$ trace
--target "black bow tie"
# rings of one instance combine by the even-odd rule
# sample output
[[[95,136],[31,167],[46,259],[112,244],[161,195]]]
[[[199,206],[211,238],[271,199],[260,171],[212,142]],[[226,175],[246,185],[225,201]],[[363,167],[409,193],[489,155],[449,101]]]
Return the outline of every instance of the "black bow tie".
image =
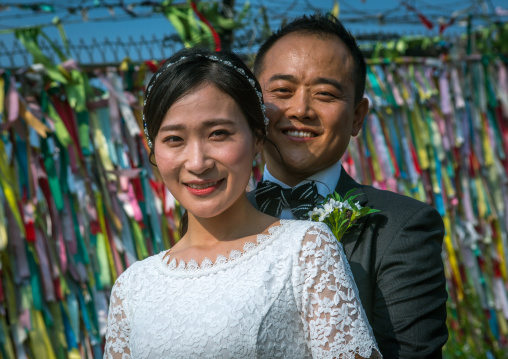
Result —
[[[301,219],[308,218],[308,212],[314,208],[319,196],[315,182],[310,182],[294,188],[283,188],[278,184],[268,181],[263,181],[258,184],[255,193],[256,202],[260,211],[273,216],[279,217],[283,207],[289,207],[296,218]]]

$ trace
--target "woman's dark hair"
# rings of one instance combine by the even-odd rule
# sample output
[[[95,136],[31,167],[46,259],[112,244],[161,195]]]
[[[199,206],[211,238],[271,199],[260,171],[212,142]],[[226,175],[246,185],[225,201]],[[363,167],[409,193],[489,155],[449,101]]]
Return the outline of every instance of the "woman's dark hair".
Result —
[[[250,70],[238,56],[233,53],[224,51],[215,52],[200,48],[192,48],[179,51],[168,59],[154,75],[150,81],[147,88],[146,102],[143,110],[148,136],[153,144],[149,158],[151,163],[155,166],[154,157],[155,139],[166,114],[174,103],[203,84],[209,84],[231,97],[242,111],[253,134],[260,139],[266,139],[266,130],[264,122],[264,115],[257,92],[261,93],[261,87]],[[180,235],[183,236],[187,230],[187,213],[185,212],[180,223]],[[223,61],[228,61],[237,68],[242,69],[245,75],[241,74],[238,70],[223,63]],[[249,80],[253,81],[254,87]]]

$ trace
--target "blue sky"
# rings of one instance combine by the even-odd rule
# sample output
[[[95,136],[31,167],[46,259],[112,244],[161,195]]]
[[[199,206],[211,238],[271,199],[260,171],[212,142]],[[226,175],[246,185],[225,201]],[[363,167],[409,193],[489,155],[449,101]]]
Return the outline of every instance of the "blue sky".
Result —
[[[504,22],[508,21],[508,16],[493,16],[498,8],[508,11],[508,0],[408,0],[404,1],[394,0],[375,1],[371,0],[355,0],[339,1],[340,13],[339,17],[354,34],[378,33],[410,35],[437,35],[439,21],[447,22],[455,11],[459,19],[469,13],[473,14],[473,26],[480,26],[496,20]],[[44,2],[55,6],[57,12],[48,14],[19,9],[16,5],[38,3],[34,1],[0,1],[0,66],[9,66],[2,57],[2,42],[7,49],[12,49],[12,43],[16,41],[12,34],[1,33],[17,27],[50,24],[54,16],[58,15],[64,22],[64,28],[70,40],[76,43],[82,38],[88,44],[93,37],[99,42],[103,41],[106,37],[111,40],[132,38],[136,40],[143,36],[148,39],[155,35],[161,37],[175,33],[171,23],[161,14],[138,18],[130,17],[127,12],[118,7],[114,7],[114,15],[105,8],[90,8],[87,13],[89,21],[84,21],[81,11],[72,14],[67,10],[72,7],[87,6],[102,3],[110,4],[120,2],[109,0],[84,0],[74,1],[58,0]],[[290,18],[317,10],[330,11],[333,7],[335,0],[250,0],[254,16],[258,16],[259,7],[267,6],[272,28],[278,27],[283,18]],[[445,31],[446,35],[453,36],[465,32],[464,23],[457,21]],[[420,12],[432,22],[435,27],[431,30],[427,29],[418,18],[416,12]],[[52,39],[58,39],[59,35],[54,27],[48,26],[43,29]],[[139,14],[150,14],[150,8],[135,6],[131,10]],[[142,0],[125,0],[124,4],[139,4]],[[246,0],[235,0],[236,8],[245,4]],[[185,0],[173,0],[177,3]]]

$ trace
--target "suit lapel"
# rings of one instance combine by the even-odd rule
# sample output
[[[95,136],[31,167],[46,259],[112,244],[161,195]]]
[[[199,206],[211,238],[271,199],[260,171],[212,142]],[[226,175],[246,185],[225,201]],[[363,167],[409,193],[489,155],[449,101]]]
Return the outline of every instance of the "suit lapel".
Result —
[[[353,195],[359,194],[356,198],[360,205],[364,207],[367,202],[367,198],[363,191],[362,186],[352,179],[342,166],[339,181],[335,190],[343,198],[349,190],[355,189]],[[360,219],[360,223],[352,227],[344,236],[341,241],[345,253],[348,260],[351,260],[352,255],[358,246],[362,230],[365,227],[360,224],[367,220],[368,216],[367,216]]]

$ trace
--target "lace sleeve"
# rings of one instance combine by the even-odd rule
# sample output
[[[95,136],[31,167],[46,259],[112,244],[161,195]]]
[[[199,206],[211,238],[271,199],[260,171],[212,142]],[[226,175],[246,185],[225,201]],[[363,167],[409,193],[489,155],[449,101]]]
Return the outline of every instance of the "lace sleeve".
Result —
[[[304,238],[298,260],[297,271],[296,299],[300,310],[305,333],[313,358],[338,358],[342,359],[363,358],[381,358],[375,339],[360,301],[358,291],[349,266],[341,246],[326,225],[317,223],[308,230]]]
[[[129,344],[130,328],[129,318],[127,316],[127,311],[125,307],[128,303],[125,301],[126,295],[125,271],[123,276],[122,274],[114,284],[111,295],[108,317],[108,322],[106,336],[106,341],[104,355],[104,359],[131,359]]]

